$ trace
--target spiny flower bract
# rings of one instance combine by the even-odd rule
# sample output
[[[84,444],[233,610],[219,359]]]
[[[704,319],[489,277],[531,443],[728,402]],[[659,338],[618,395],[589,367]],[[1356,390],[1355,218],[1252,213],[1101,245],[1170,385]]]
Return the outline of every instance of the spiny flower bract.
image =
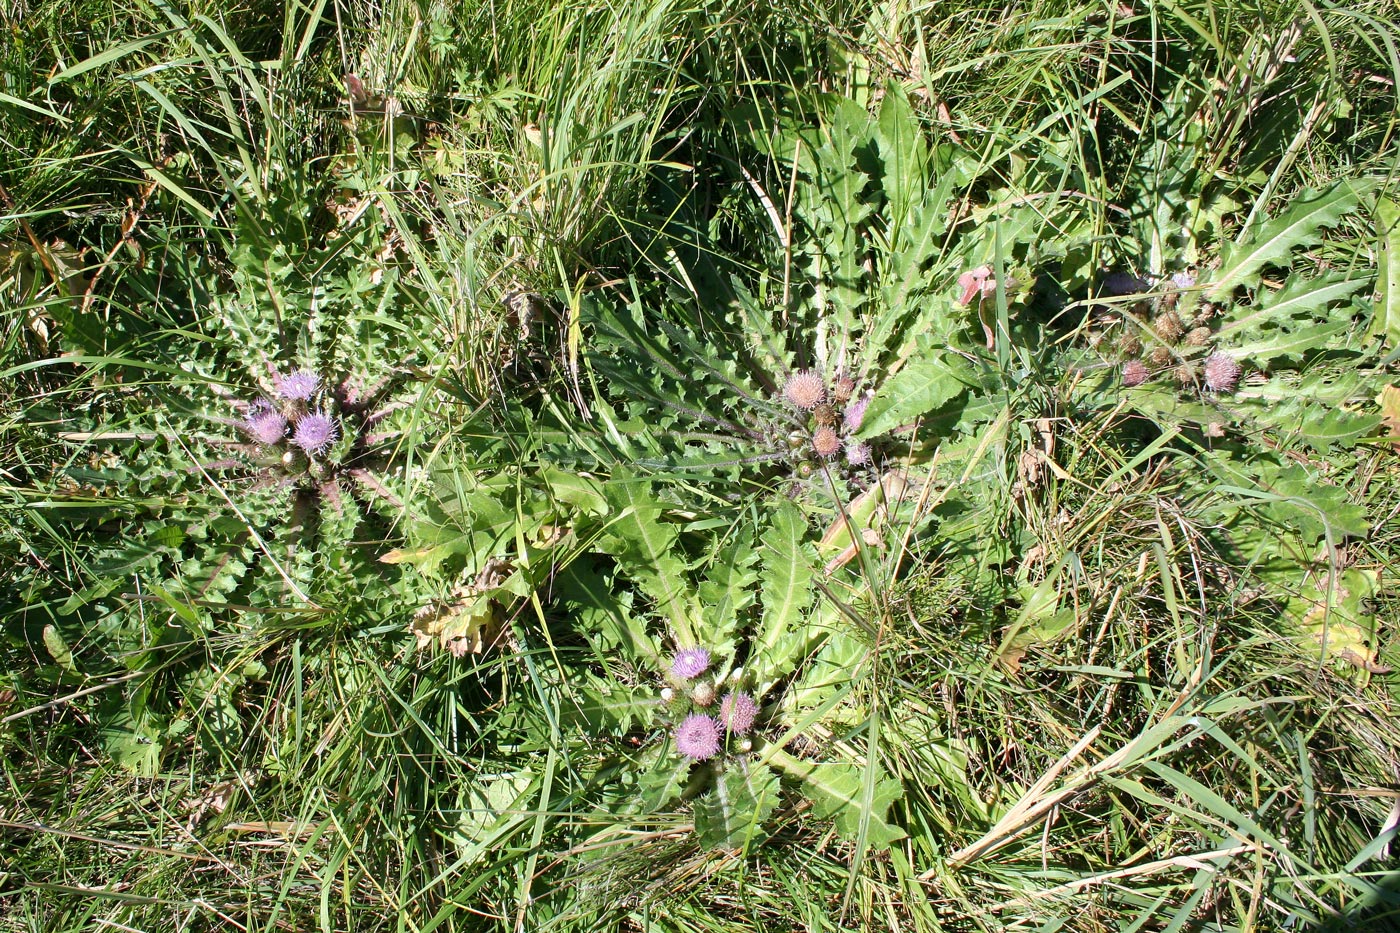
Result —
[[[1129,360],[1123,364],[1121,371],[1121,380],[1124,386],[1131,387],[1139,386],[1146,382],[1149,376],[1149,371],[1146,365],[1138,360]]]
[[[280,398],[291,401],[307,401],[313,397],[320,385],[320,380],[315,374],[305,370],[301,370],[285,375],[278,375],[275,379],[276,393]]]
[[[707,671],[711,662],[711,656],[708,649],[701,647],[695,647],[682,650],[676,653],[671,666],[671,673],[680,679],[689,680],[698,677]]]
[[[719,752],[721,732],[719,723],[712,717],[704,714],[696,713],[688,716],[679,724],[675,734],[677,749],[680,753],[695,760],[705,760]]]
[[[811,411],[825,400],[827,392],[824,380],[819,374],[811,370],[804,370],[792,374],[787,380],[783,389],[783,396],[792,405],[802,410]]]
[[[722,700],[719,713],[719,720],[730,733],[743,734],[752,730],[758,711],[758,705],[748,693],[737,692],[726,693]]]
[[[834,380],[832,395],[832,400],[838,404],[844,405],[853,396],[856,386],[855,380],[849,375],[843,373]]]
[[[1157,318],[1154,326],[1159,337],[1166,343],[1176,343],[1185,334],[1185,327],[1179,315],[1174,311],[1166,311]]]
[[[294,444],[310,455],[321,454],[339,438],[339,430],[333,418],[321,412],[313,412],[302,417],[297,421],[292,440]]]

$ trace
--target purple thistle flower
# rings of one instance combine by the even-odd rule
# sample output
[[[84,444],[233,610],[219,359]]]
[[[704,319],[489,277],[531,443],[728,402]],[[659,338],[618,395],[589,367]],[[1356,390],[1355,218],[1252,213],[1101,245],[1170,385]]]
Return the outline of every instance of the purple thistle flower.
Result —
[[[844,423],[847,430],[853,432],[858,431],[863,421],[864,416],[871,401],[871,393],[866,393],[850,403],[844,411]]]
[[[288,425],[286,419],[266,402],[261,400],[251,405],[243,422],[244,429],[259,443],[270,446],[277,443],[285,437]]]
[[[829,427],[820,427],[813,436],[813,448],[815,453],[822,458],[829,458],[834,456],[841,450],[841,441],[835,430]]]
[[[671,673],[678,678],[688,680],[698,677],[708,670],[711,662],[711,656],[708,649],[701,647],[680,650],[674,657],[671,667]]]
[[[1206,386],[1216,392],[1232,392],[1238,385],[1242,372],[1239,363],[1226,353],[1214,352],[1206,359],[1204,367]]]
[[[321,412],[306,414],[297,422],[292,441],[308,454],[313,455],[322,453],[339,438],[339,430],[333,418]]]
[[[1188,289],[1194,287],[1196,283],[1196,276],[1189,272],[1179,272],[1172,275],[1170,278],[1171,283],[1178,289]]]
[[[758,711],[758,704],[746,693],[732,693],[726,693],[721,702],[719,719],[728,731],[735,734],[744,734],[752,730]]]
[[[712,716],[696,713],[686,717],[677,728],[675,735],[677,749],[681,754],[696,760],[705,760],[716,754],[720,746],[720,725]]]
[[[1146,365],[1139,360],[1129,360],[1122,365],[1120,377],[1124,386],[1129,387],[1140,386],[1146,382],[1150,374]]]
[[[852,466],[862,466],[871,462],[872,452],[868,444],[852,439],[846,443],[846,460]]]
[[[300,370],[285,376],[279,375],[275,377],[275,384],[277,395],[284,400],[303,401],[310,400],[320,386],[320,380],[315,374],[305,370]]]

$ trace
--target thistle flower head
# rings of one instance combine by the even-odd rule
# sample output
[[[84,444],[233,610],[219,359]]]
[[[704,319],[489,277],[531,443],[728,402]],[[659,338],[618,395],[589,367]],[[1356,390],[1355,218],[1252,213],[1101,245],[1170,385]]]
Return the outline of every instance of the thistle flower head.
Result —
[[[1148,367],[1140,360],[1129,360],[1123,364],[1120,375],[1123,386],[1134,387],[1139,386],[1146,382],[1149,376]]]
[[[683,680],[690,680],[698,677],[708,671],[711,661],[711,656],[708,649],[701,647],[694,647],[681,650],[677,652],[673,659],[670,672],[676,677]]]
[[[1186,339],[1187,344],[1191,346],[1200,347],[1206,346],[1211,340],[1213,333],[1209,327],[1202,326],[1195,328],[1188,332]]]
[[[826,387],[823,378],[814,370],[803,370],[792,374],[787,380],[783,389],[783,396],[791,404],[801,410],[811,411],[826,399]]]
[[[714,684],[708,680],[703,680],[696,683],[692,689],[690,695],[691,700],[698,706],[707,707],[714,703],[716,692]]]
[[[715,755],[719,751],[721,734],[719,724],[713,717],[697,713],[687,716],[677,727],[675,735],[677,750],[682,754],[695,760],[705,760]]]
[[[243,423],[244,429],[259,443],[270,446],[285,438],[288,426],[286,419],[265,402],[260,401],[251,405]]]
[[[855,380],[849,375],[842,372],[834,381],[832,392],[832,400],[838,404],[845,404],[853,396],[856,386]]]
[[[319,387],[321,381],[315,374],[305,370],[299,370],[287,375],[279,375],[275,377],[275,386],[277,395],[284,400],[297,401],[306,401],[312,398]]]
[[[871,400],[871,393],[866,393],[857,398],[852,400],[846,408],[844,414],[844,421],[846,429],[851,432],[859,430]]]
[[[1204,371],[1205,382],[1208,388],[1216,392],[1231,392],[1238,386],[1242,371],[1239,363],[1227,354],[1220,352],[1214,352],[1205,360]]]
[[[339,439],[339,429],[334,419],[322,412],[313,412],[303,416],[297,421],[292,439],[293,443],[309,455],[321,454]]]
[[[1185,332],[1185,327],[1179,315],[1174,311],[1166,311],[1156,319],[1155,328],[1158,335],[1164,342],[1171,344],[1179,341]]]
[[[746,693],[729,692],[722,698],[718,719],[728,731],[735,734],[744,734],[752,729],[759,709],[753,698]]]
[[[872,451],[869,445],[851,438],[846,445],[845,451],[847,462],[852,466],[862,466],[870,463],[872,458]]]
[[[1171,283],[1178,289],[1188,289],[1194,287],[1196,283],[1196,278],[1194,274],[1184,271],[1173,274],[1170,278]]]
[[[814,453],[823,458],[829,458],[835,456],[841,449],[841,439],[835,430],[830,427],[821,427],[814,433],[812,442]]]

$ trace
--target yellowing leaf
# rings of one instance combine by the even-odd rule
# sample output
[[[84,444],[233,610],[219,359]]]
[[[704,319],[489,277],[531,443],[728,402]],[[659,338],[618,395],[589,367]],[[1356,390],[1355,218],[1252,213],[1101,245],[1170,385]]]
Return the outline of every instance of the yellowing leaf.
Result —
[[[1389,438],[1395,443],[1400,444],[1400,386],[1388,385],[1382,388],[1376,400],[1379,407],[1382,419],[1382,424],[1388,433]]]
[[[468,653],[479,654],[495,646],[502,636],[507,619],[499,597],[509,596],[508,582],[518,572],[508,561],[492,558],[470,582],[458,587],[449,600],[436,600],[418,610],[407,628],[415,635],[420,650],[435,642],[458,657]]]
[[[1390,670],[1377,662],[1374,617],[1368,609],[1369,601],[1375,592],[1378,575],[1373,571],[1349,568],[1334,574],[1324,574],[1304,587],[1302,593],[1290,602],[1290,612],[1298,621],[1305,636],[1320,647],[1324,658],[1338,660],[1372,673],[1383,673]]]
[[[817,548],[822,557],[830,557],[825,571],[829,574],[854,559],[858,552],[852,533],[853,529],[862,535],[862,539],[869,545],[887,520],[890,508],[906,496],[910,486],[908,475],[901,471],[893,471],[883,475],[878,483],[856,498],[847,507],[844,515],[838,515],[818,543]]]

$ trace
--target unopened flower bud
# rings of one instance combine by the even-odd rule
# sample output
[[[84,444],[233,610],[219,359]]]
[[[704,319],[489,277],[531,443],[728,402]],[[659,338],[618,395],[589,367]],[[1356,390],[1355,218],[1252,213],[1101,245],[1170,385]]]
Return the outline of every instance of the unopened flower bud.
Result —
[[[714,703],[716,696],[716,691],[714,685],[707,680],[698,683],[692,688],[690,696],[693,702],[702,707],[710,705]]]

